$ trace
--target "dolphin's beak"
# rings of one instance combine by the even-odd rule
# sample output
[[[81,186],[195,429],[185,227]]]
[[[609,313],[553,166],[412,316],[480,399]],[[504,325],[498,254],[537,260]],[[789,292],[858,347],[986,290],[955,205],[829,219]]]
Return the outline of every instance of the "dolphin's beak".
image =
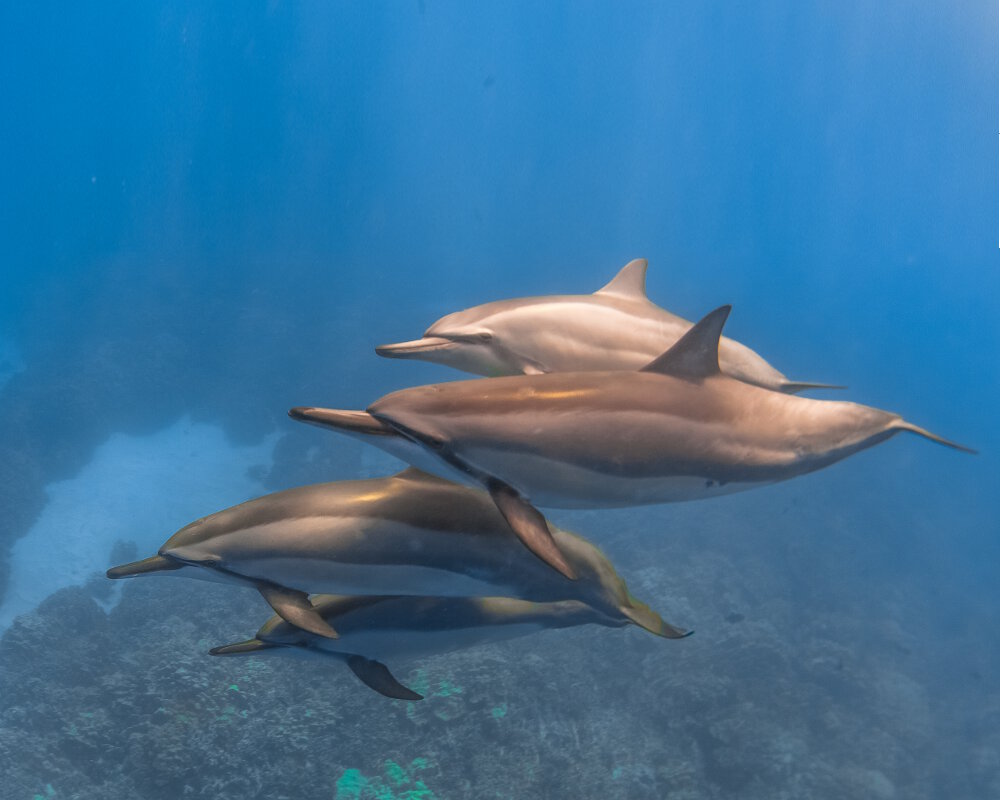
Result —
[[[156,572],[178,570],[186,566],[183,562],[161,555],[156,555],[142,560],[110,568],[106,572],[106,576],[111,579],[118,579]]]
[[[296,407],[289,410],[288,414],[292,419],[342,431],[348,433],[372,435],[384,435],[397,436],[397,432],[389,425],[378,420],[365,411],[354,411],[309,407]]]
[[[439,337],[428,336],[417,340],[377,346],[375,350],[378,355],[389,358],[419,358],[425,354],[446,349],[455,345],[454,341]]]

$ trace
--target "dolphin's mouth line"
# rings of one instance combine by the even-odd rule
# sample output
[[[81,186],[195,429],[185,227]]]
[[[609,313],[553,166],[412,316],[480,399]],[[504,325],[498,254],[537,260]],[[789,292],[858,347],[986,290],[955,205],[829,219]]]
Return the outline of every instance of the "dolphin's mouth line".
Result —
[[[379,356],[391,358],[401,358],[418,357],[427,353],[438,352],[456,347],[460,343],[453,339],[435,336],[426,336],[416,340],[376,346],[375,351]]]

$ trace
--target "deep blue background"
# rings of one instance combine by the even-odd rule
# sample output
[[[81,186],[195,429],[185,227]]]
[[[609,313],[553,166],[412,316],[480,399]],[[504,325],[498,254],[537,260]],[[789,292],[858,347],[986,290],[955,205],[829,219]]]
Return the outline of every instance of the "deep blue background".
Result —
[[[942,619],[990,618],[1000,606],[1000,434],[995,420],[1000,389],[1000,281],[997,256],[996,11],[990,3],[500,3],[416,2],[204,3],[6,4],[0,10],[0,276],[0,333],[18,344],[29,368],[8,388],[7,440],[31,457],[33,487],[72,473],[113,429],[159,428],[186,411],[219,420],[236,436],[254,438],[282,424],[289,405],[360,406],[389,389],[450,375],[425,365],[378,361],[372,345],[414,337],[444,312],[503,296],[592,291],[632,257],[650,258],[650,297],[691,318],[727,301],[736,307],[728,330],[794,378],[849,384],[849,398],[887,408],[983,452],[971,459],[904,436],[810,481],[844,481],[842,501],[860,488],[885,521],[866,581],[874,588],[901,569],[923,571],[928,589],[942,594]],[[806,539],[822,563],[825,543]]]

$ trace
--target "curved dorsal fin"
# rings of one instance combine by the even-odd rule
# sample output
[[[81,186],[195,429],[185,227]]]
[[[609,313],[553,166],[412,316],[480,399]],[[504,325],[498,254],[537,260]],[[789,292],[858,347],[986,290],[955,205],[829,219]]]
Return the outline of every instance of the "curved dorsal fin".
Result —
[[[724,305],[709,313],[691,328],[667,351],[645,366],[640,371],[657,373],[684,378],[703,378],[720,372],[718,357],[719,342],[724,324],[731,310],[731,305]]]
[[[595,293],[611,295],[625,299],[638,300],[646,300],[646,275],[648,264],[647,260],[642,258],[630,261],[619,271],[613,279]]]

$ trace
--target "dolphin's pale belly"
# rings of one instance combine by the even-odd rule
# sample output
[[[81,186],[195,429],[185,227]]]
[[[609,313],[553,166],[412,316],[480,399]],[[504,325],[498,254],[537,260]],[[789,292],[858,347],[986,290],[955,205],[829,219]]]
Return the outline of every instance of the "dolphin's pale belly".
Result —
[[[536,505],[557,508],[600,508],[688,501],[744,491],[773,481],[748,482],[740,481],[721,482],[704,476],[685,475],[629,477],[591,470],[569,463],[532,454],[487,450],[470,450],[465,456],[477,467],[511,485]]]
[[[144,577],[151,577],[164,576],[190,578],[203,581],[231,585],[251,585],[240,576],[230,574],[212,569],[206,569],[200,566],[187,564],[178,569],[147,573]]]
[[[508,592],[521,597],[516,588],[500,581],[492,582],[491,576],[484,573],[478,575],[470,568],[470,574],[425,566],[401,564],[356,564],[304,557],[285,557],[278,555],[271,557],[249,558],[236,565],[242,574],[312,594],[388,595],[393,594],[433,596],[461,596],[476,597],[491,596]]]

